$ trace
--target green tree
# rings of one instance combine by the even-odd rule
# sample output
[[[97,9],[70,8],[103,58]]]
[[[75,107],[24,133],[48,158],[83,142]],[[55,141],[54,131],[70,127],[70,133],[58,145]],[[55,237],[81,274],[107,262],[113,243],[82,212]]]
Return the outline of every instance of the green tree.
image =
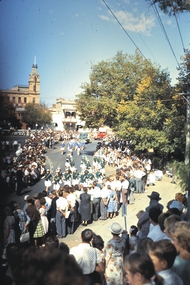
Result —
[[[13,105],[9,100],[8,97],[4,96],[0,93],[0,126],[5,129],[9,127],[17,128],[21,128],[21,122],[17,119],[15,107]]]
[[[116,132],[119,137],[133,141],[136,149],[143,151],[149,148],[153,148],[163,154],[174,153],[177,149],[182,154],[184,146],[184,132],[185,106],[182,104],[181,97],[177,95],[175,89],[171,87],[169,74],[145,59],[137,52],[133,55],[129,55],[119,52],[112,60],[104,61],[92,66],[92,70],[90,76],[90,83],[82,85],[83,92],[78,95],[77,108],[81,115],[81,119],[85,121],[87,126],[99,127],[103,125],[109,126]]]
[[[35,105],[30,103],[26,105],[25,108],[24,112],[22,114],[22,121],[26,123],[29,127],[34,128],[35,128],[36,124],[38,124],[38,126],[42,126],[45,124],[50,124],[52,121],[52,116],[50,112],[44,104],[39,105]]]
[[[149,5],[153,5],[157,3],[160,9],[165,13],[169,15],[172,15],[176,13],[185,12],[189,12],[190,10],[190,1],[188,0],[146,0],[151,4]]]

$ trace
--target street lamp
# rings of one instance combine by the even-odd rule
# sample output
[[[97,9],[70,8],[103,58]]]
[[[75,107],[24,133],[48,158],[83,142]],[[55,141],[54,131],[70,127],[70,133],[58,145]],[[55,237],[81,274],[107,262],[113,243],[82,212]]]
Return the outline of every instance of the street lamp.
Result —
[[[36,131],[38,127],[38,124],[36,124]]]

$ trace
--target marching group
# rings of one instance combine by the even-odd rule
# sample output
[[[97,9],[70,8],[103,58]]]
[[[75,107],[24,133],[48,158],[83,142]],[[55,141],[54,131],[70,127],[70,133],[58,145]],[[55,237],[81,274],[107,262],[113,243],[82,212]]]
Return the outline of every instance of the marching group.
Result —
[[[129,234],[115,221],[109,228],[112,237],[105,246],[102,238],[87,227],[88,223],[95,222],[99,220],[114,219],[119,213],[119,209],[128,203],[135,203],[134,193],[142,194],[146,192],[147,185],[154,185],[156,181],[156,174],[152,171],[151,160],[146,157],[139,158],[134,154],[130,156],[130,149],[120,141],[114,141],[103,145],[95,151],[92,164],[85,156],[81,157],[81,170],[78,174],[72,155],[73,149],[69,151],[66,159],[64,172],[59,168],[53,176],[48,169],[44,175],[45,190],[38,194],[34,194],[33,197],[25,196],[26,204],[22,210],[14,201],[5,209],[4,230],[4,246],[7,252],[7,257],[12,273],[12,278],[16,285],[29,284],[68,284],[103,285],[125,284],[140,285],[148,284],[165,285],[188,285],[190,281],[190,223],[186,221],[187,201],[187,196],[181,193],[177,193],[172,201],[168,201],[167,211],[163,212],[163,205],[159,202],[161,198],[158,192],[152,191],[149,205],[137,213],[138,223],[130,227]],[[63,238],[68,234],[72,234],[76,228],[76,223],[81,223],[85,228],[81,233],[82,242],[77,246],[69,250],[66,244],[60,242],[59,238]],[[28,244],[41,247],[22,251],[18,250],[19,238],[24,229],[28,229],[30,238]],[[105,165],[110,165],[116,168],[116,173],[107,177],[105,171]],[[66,268],[59,274],[60,267],[63,263]],[[13,261],[16,255],[19,261],[16,265]],[[29,283],[32,277],[36,282]]]

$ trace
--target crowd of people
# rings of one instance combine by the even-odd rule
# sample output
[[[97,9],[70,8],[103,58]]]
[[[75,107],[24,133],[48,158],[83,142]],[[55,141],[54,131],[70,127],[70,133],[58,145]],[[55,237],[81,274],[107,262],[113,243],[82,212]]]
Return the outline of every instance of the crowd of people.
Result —
[[[40,284],[72,284],[76,283],[88,285],[96,284],[103,285],[125,284],[129,283],[133,285],[153,284],[168,285],[188,285],[190,278],[190,224],[187,220],[186,214],[187,208],[187,195],[178,192],[172,201],[168,201],[167,211],[163,212],[163,206],[160,202],[161,198],[159,193],[154,191],[148,196],[150,200],[149,205],[137,213],[138,223],[131,226],[128,233],[116,222],[116,218],[124,209],[126,204],[135,203],[134,193],[145,195],[148,185],[154,185],[160,177],[152,168],[151,159],[144,156],[140,158],[136,154],[132,153],[129,146],[123,140],[113,140],[109,142],[105,142],[96,149],[92,162],[85,156],[81,157],[80,172],[76,169],[72,153],[77,150],[68,148],[68,153],[65,160],[65,168],[64,173],[59,167],[53,175],[47,168],[43,174],[44,180],[44,190],[31,196],[27,195],[23,198],[27,202],[22,210],[19,204],[13,201],[4,209],[4,223],[3,258],[8,259],[8,264],[11,271],[11,277],[15,284],[38,284],[40,278]],[[104,245],[104,239],[88,228],[88,224],[99,220],[103,221],[109,219],[115,219],[109,229],[111,236],[110,240]],[[66,244],[59,242],[69,234],[73,234],[79,224],[86,227],[81,234],[82,242],[76,247],[69,249]],[[68,262],[66,269],[57,277],[60,266],[56,267],[56,261],[52,268],[47,260],[60,260],[60,265]],[[26,229],[29,233],[29,239],[26,244],[20,243],[20,237]],[[105,165],[114,167],[116,171],[113,175],[106,176]],[[38,155],[29,159],[30,164],[34,163],[37,167],[41,166]],[[36,141],[35,151],[40,153],[45,143]],[[24,153],[23,164],[30,155],[30,142],[26,141],[28,154]],[[17,256],[20,262],[14,263],[15,256]],[[76,141],[76,138],[71,138],[70,142]],[[30,283],[31,278],[37,281]],[[26,270],[28,263],[32,265]],[[48,277],[38,277],[44,274]],[[40,273],[33,276],[35,271]]]
[[[19,285],[30,285],[34,284],[49,285],[75,284],[88,285],[98,284],[101,285],[125,284],[138,285],[152,284],[159,285],[188,285],[190,278],[190,222],[178,220],[178,215],[170,214],[165,220],[164,225],[165,227],[166,237],[155,240],[148,236],[138,238],[135,248],[131,251],[131,232],[135,228],[130,228],[130,235],[123,229],[119,223],[113,222],[109,228],[110,234],[110,240],[104,245],[103,238],[87,228],[81,232],[81,242],[76,246],[69,248],[66,243],[60,242],[58,238],[54,236],[47,236],[42,247],[34,247],[30,246],[20,247],[15,243],[11,243],[7,246],[6,261],[3,268],[4,274],[1,280],[4,285],[12,284]],[[150,209],[159,209],[154,207]],[[151,224],[152,220],[150,216]]]

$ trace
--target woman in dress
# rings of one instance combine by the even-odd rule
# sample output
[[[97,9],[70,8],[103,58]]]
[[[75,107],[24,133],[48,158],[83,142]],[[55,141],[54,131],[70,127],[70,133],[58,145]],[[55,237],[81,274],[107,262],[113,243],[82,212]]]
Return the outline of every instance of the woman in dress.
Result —
[[[44,229],[44,233],[47,234],[49,227],[49,222],[46,215],[46,210],[47,210],[45,205],[46,203],[46,201],[44,197],[41,197],[39,201],[40,201],[40,204],[41,206],[39,210],[40,215],[42,223]]]
[[[107,186],[107,187],[109,191],[109,199],[107,209],[107,218],[113,219],[111,218],[116,217],[117,207],[117,197],[116,192],[112,190],[110,185]]]
[[[87,226],[89,220],[90,222],[91,218],[91,196],[86,192],[88,192],[88,188],[86,187],[83,188],[84,194],[83,192],[80,196],[80,211],[82,223],[83,226]]]
[[[24,228],[27,228],[28,226],[28,230],[30,234],[30,244],[33,245],[37,246],[40,241],[44,236],[45,235],[39,212],[36,208],[33,198],[29,197],[28,197],[26,201],[27,201],[28,207],[26,208],[27,220],[26,224],[25,224]]]
[[[117,223],[115,221],[109,228],[112,234],[112,239],[109,240],[106,245],[105,250],[105,257],[106,265],[105,274],[106,284],[109,285],[115,285],[115,284],[119,285],[123,285],[123,257],[125,249],[126,241],[128,237],[127,232],[123,230],[121,226]],[[122,234],[121,236],[119,235]]]
[[[44,185],[45,183],[46,191],[48,192],[51,185],[52,185],[52,181],[51,181],[53,176],[51,175],[53,174],[51,174],[49,169],[47,169],[47,171],[44,178],[45,178]]]

